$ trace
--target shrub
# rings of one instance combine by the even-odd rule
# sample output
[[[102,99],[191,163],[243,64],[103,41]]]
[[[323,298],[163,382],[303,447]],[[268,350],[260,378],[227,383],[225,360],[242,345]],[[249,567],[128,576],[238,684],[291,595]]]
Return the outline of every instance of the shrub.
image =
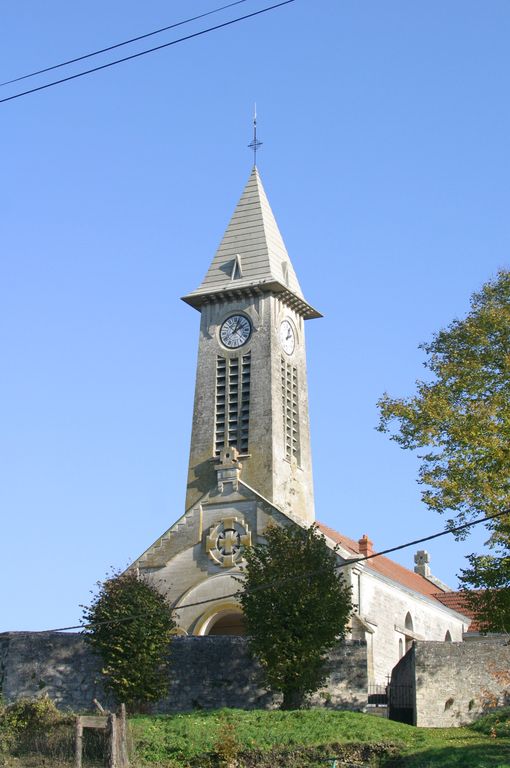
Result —
[[[236,768],[238,764],[237,759],[240,749],[240,745],[236,733],[234,724],[223,717],[220,720],[220,724],[218,738],[214,746],[215,754],[218,758],[220,768]]]
[[[73,733],[72,725],[73,717],[60,712],[47,695],[36,699],[21,699],[14,703],[0,708],[0,754],[20,754],[35,753],[60,757],[66,757],[72,753]]]
[[[481,717],[470,726],[471,729],[494,737],[510,737],[510,707],[502,707],[496,709],[492,712]]]

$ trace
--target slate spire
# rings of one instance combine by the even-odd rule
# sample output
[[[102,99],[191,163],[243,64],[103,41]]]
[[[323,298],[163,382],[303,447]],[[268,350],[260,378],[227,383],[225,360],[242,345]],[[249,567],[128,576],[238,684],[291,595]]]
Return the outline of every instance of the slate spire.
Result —
[[[254,167],[217,251],[199,288],[182,299],[198,310],[207,299],[229,294],[234,291],[261,290],[284,294],[287,301],[306,318],[322,316],[306,302],[263,187],[258,168]]]

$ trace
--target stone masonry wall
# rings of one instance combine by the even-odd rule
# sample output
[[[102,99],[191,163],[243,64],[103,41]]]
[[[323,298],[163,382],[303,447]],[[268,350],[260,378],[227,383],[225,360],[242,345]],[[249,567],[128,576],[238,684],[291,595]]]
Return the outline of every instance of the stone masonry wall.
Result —
[[[47,694],[60,708],[73,710],[92,709],[94,697],[103,703],[106,697],[99,681],[101,665],[98,658],[93,655],[80,634],[13,632],[0,634],[0,694],[7,703],[23,698],[31,698]]]
[[[34,697],[46,694],[62,709],[86,711],[91,709],[93,697],[108,705],[100,680],[100,662],[85,643],[82,635],[74,634],[17,632],[0,634],[0,692],[6,702],[11,702],[23,697]],[[154,708],[159,712],[176,712],[200,708],[236,707],[241,708],[271,708],[279,703],[261,685],[261,668],[249,657],[246,639],[241,637],[210,636],[206,637],[175,637],[171,645],[172,669],[169,695]],[[328,682],[324,689],[314,695],[311,705],[347,709],[361,709],[367,702],[366,644],[359,641],[347,641],[334,648],[328,661]]]
[[[481,637],[458,643],[416,641],[412,648],[393,670],[392,685],[412,686],[415,697],[415,724],[424,727],[446,727],[463,725],[473,721],[482,713],[494,707],[510,703],[510,646],[505,638],[485,638]],[[408,656],[414,657],[414,663],[408,663]]]

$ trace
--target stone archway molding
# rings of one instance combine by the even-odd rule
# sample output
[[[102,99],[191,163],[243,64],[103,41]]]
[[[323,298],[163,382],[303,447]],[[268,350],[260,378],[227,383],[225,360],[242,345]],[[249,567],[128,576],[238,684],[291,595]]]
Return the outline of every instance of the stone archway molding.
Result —
[[[204,612],[199,618],[192,633],[196,636],[204,636],[208,634],[208,629],[214,624],[213,619],[220,618],[221,615],[225,615],[230,613],[234,613],[242,615],[242,611],[239,603],[230,600],[217,602]]]

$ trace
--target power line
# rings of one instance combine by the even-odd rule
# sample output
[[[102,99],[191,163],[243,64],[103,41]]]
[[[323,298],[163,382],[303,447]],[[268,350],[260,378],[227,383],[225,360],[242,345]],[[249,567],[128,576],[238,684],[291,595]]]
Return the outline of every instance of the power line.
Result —
[[[510,514],[510,508],[502,512],[441,531],[437,533],[392,547],[373,554],[347,560],[335,566],[335,570],[339,570],[353,564],[369,560],[422,543],[450,534],[456,533],[476,525]],[[144,613],[112,620],[99,621],[96,625],[115,624],[122,623],[144,617],[148,615]],[[216,601],[220,598],[216,597],[173,607],[177,611],[188,608],[201,606]],[[260,591],[292,581],[296,577],[279,579],[256,587],[253,591]],[[54,632],[62,632],[77,629],[85,629],[88,625],[81,624],[72,626],[46,630],[38,630],[37,633]],[[298,578],[305,578],[320,573],[321,571],[303,572]],[[239,592],[220,596],[224,599],[237,597]]]
[[[17,82],[84,60],[118,48],[178,27],[217,13],[237,5],[247,2],[247,0],[236,0],[236,1],[203,13],[155,30],[109,46],[51,66],[20,76],[4,82],[0,83],[0,87]]]
[[[362,560],[369,560],[376,557],[394,552],[417,544],[426,542],[440,537],[449,533],[456,533],[466,529],[474,525],[494,519],[510,513],[510,509],[494,515],[486,517],[482,519],[466,523],[459,526],[453,527],[435,534],[409,542],[405,544],[396,546],[368,556],[361,558],[349,560],[344,564],[350,564],[358,562]]]
[[[251,13],[222,23],[174,40],[113,61],[66,77],[13,95],[0,100],[0,104],[6,102],[61,84],[116,65],[180,43],[232,25],[236,23],[259,15],[294,2],[296,0],[281,0],[283,1]]]

